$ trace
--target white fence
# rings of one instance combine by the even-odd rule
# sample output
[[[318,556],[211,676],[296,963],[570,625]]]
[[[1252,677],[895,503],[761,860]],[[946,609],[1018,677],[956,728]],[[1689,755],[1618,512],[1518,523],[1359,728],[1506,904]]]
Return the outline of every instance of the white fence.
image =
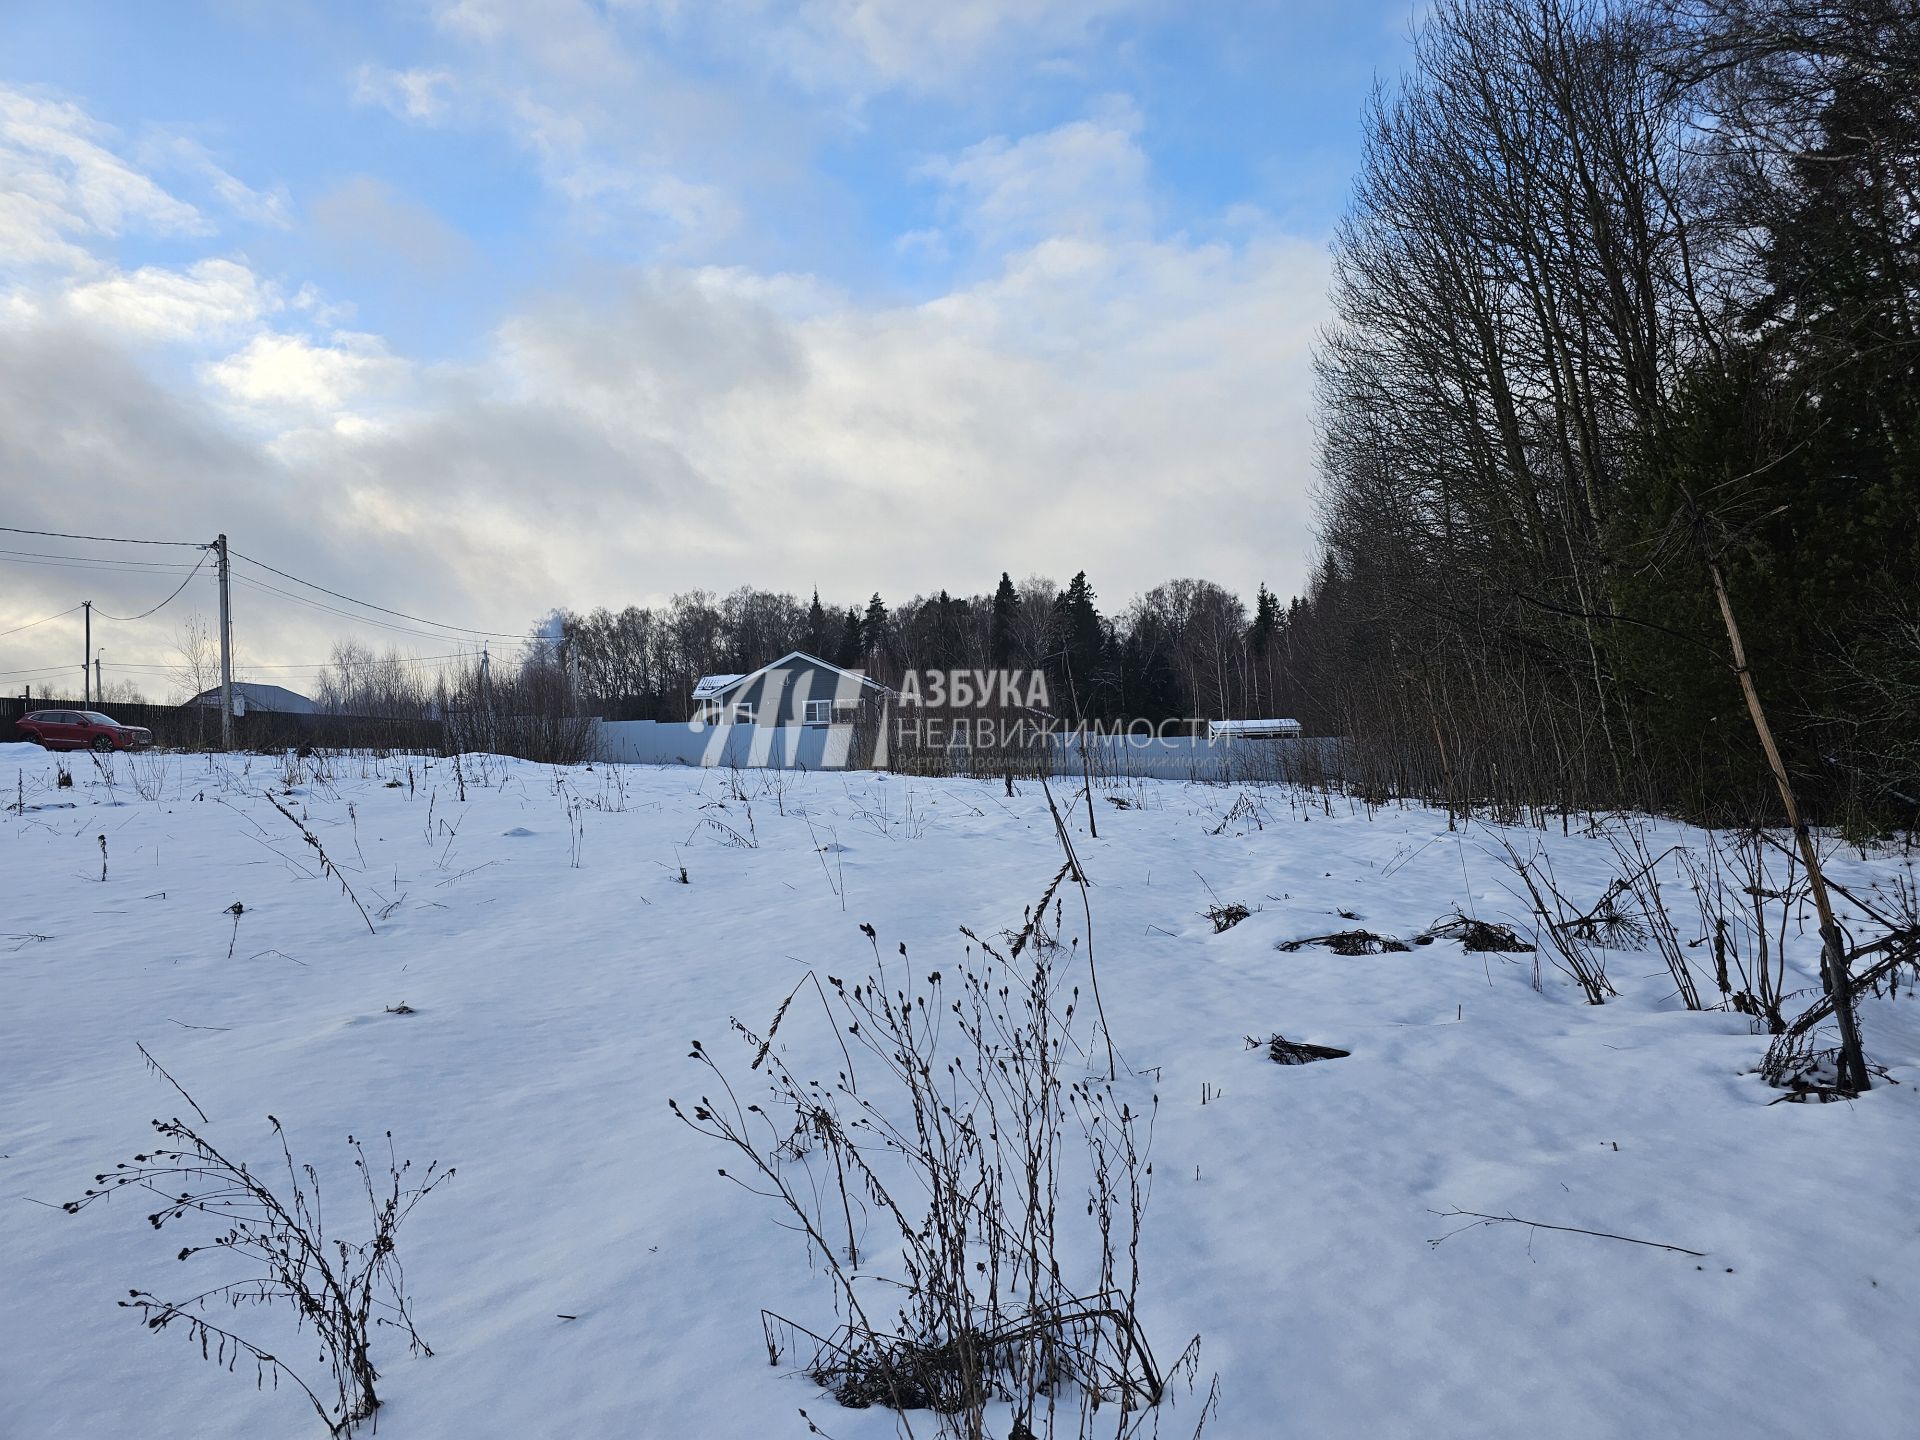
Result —
[[[1340,741],[1328,738],[1253,739],[1067,734],[1051,736],[1053,770],[1070,776],[1086,770],[1101,780],[1148,778],[1218,782],[1318,779],[1337,770]],[[854,740],[852,726],[757,725],[597,721],[592,756],[600,762],[718,767],[832,770],[848,768]],[[997,774],[991,757],[981,756],[977,765],[963,746],[937,753],[958,774]]]
[[[1055,770],[1070,776],[1084,771],[1099,779],[1151,778],[1225,783],[1230,782],[1319,780],[1336,768],[1340,742],[1331,738],[1284,738],[1085,736],[1069,733],[1055,737]]]
[[[793,769],[846,769],[852,738],[851,726],[827,726],[670,723],[643,721],[596,722],[593,755],[596,760],[618,763]]]

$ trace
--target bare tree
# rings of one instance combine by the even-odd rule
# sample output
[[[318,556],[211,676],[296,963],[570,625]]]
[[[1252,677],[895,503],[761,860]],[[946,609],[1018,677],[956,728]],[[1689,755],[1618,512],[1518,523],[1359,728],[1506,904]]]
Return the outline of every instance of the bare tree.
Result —
[[[175,656],[170,678],[182,700],[189,700],[210,690],[219,680],[219,651],[209,623],[204,616],[196,612],[183,621],[175,631],[174,646]]]

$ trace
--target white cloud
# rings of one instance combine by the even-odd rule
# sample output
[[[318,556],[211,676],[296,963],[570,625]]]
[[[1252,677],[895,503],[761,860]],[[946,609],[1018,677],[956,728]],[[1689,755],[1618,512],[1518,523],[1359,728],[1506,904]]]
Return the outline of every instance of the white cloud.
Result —
[[[73,269],[88,264],[89,253],[76,239],[119,236],[134,230],[160,234],[203,233],[209,228],[198,209],[172,195],[100,143],[111,133],[76,106],[0,85],[0,266],[19,268],[51,264]]]
[[[88,262],[89,251],[65,238],[65,233],[80,228],[71,213],[46,197],[18,188],[18,177],[9,174],[5,155],[0,153],[0,265],[15,269],[52,265],[72,269]]]
[[[0,469],[20,478],[29,511],[44,496],[112,496],[115,523],[170,532],[182,523],[254,534],[253,554],[298,556],[348,590],[405,562],[409,606],[492,624],[554,604],[644,603],[681,588],[825,583],[829,599],[989,586],[998,573],[1089,571],[1109,608],[1173,573],[1207,574],[1241,590],[1299,585],[1310,544],[1310,340],[1324,313],[1325,254],[1245,206],[1215,221],[1211,244],[1156,227],[1140,114],[1115,100],[1077,121],[1035,134],[994,137],[923,167],[944,198],[937,228],[901,239],[902,254],[978,245],[967,282],[921,303],[872,303],[802,274],[675,263],[576,272],[551,295],[517,304],[475,354],[430,368],[413,364],[376,336],[340,329],[349,311],[290,279],[283,294],[236,258],[70,274],[65,303],[0,302]],[[734,221],[732,190],[679,172],[610,95],[508,85],[502,71],[488,83],[554,187],[610,224],[651,216],[666,238],[719,231]],[[76,146],[108,152],[80,112],[56,106],[0,133],[0,166],[28,155],[25,187],[0,186],[0,224],[58,250],[122,228],[201,227],[199,212]],[[311,219],[379,244],[368,265],[441,265],[450,237],[427,211],[377,182],[347,182],[309,208]],[[132,341],[152,336],[219,343],[209,363],[169,374]],[[476,0],[461,13],[471,35],[504,20]],[[306,659],[320,632],[287,630],[309,647],[258,659]],[[53,529],[85,528],[87,500]]]
[[[590,232],[631,234],[637,251],[694,257],[747,235],[755,197],[770,191],[790,197],[795,178],[813,165],[819,143],[863,124],[860,112],[873,95],[896,90],[964,93],[977,104],[982,85],[1003,86],[1087,46],[1111,19],[1161,0],[758,0],[436,0],[431,9],[446,52],[432,66],[402,72],[364,66],[355,80],[358,97],[416,118],[442,118],[445,94],[457,84],[464,116],[500,126],[531,155],[544,182],[570,202],[573,222]],[[1003,208],[1037,214],[1037,200],[1017,197],[1015,168],[1052,167],[1036,184],[1066,182],[1083,199],[1139,158],[1128,142],[1138,119],[1122,108],[1050,137],[1051,155],[991,153],[993,144],[954,161],[953,184],[997,189]],[[712,66],[675,64],[670,57],[691,53]],[[740,83],[742,67],[765,78]]]
[[[229,399],[279,424],[333,423],[348,417],[349,406],[375,390],[390,393],[406,379],[407,365],[391,355],[377,335],[334,331],[331,344],[318,344],[298,335],[270,333],[257,336],[238,352],[200,368],[203,381]]]
[[[671,173],[659,156],[626,152],[617,136],[620,127],[606,116],[577,105],[561,108],[522,93],[511,106],[511,123],[521,144],[533,155],[546,182],[575,205],[575,219],[591,230],[633,224],[637,218],[663,228],[659,243],[684,250],[721,239],[740,222],[740,210],[721,188]]]
[[[1032,243],[1043,238],[1147,233],[1151,220],[1147,158],[1137,141],[1143,118],[1130,100],[1120,96],[1106,101],[1094,117],[1014,140],[1002,136],[984,140],[953,157],[929,160],[919,172],[947,187],[951,201],[970,229],[990,244]]]
[[[356,307],[352,302],[331,300],[311,283],[303,283],[289,302],[291,308],[307,316],[313,325],[338,329],[354,318]]]
[[[241,262],[209,258],[180,271],[152,265],[79,285],[67,292],[66,301],[73,314],[141,338],[182,340],[212,337],[238,330],[281,308],[282,303],[274,288]]]
[[[291,227],[290,196],[283,185],[266,192],[250,186],[217,163],[204,145],[188,137],[172,136],[147,148],[157,156],[169,161],[201,179],[230,214],[248,223],[282,229]]]
[[[589,82],[630,75],[644,65],[646,43],[660,36],[683,39],[696,34],[717,53],[751,57],[807,91],[860,100],[885,90],[948,91],[968,85],[988,66],[1048,69],[1099,38],[1104,27],[1117,18],[1164,4],[1165,0],[855,0],[559,0],[436,0],[433,13],[440,30],[473,45],[509,47],[548,75]]]
[[[446,33],[471,43],[502,46],[546,76],[571,84],[593,84],[631,79],[638,58],[622,41],[620,31],[601,6],[586,0],[440,0],[434,7],[435,22]]]
[[[984,66],[1016,60],[1040,69],[1095,39],[1104,25],[1118,17],[1147,8],[1158,0],[953,0],[933,5],[921,0],[810,0],[770,5],[761,0],[734,0],[723,7],[736,29],[798,83],[817,92],[836,92],[859,98],[885,90],[950,91],[973,83]]]
[[[572,203],[574,220],[590,230],[630,230],[639,248],[690,256],[746,230],[750,196],[765,188],[785,189],[813,159],[813,145],[853,125],[872,96],[894,90],[978,93],[980,85],[1059,66],[1062,53],[1085,48],[1111,19],[1162,0],[786,0],[434,0],[433,18],[458,55],[450,70],[361,71],[361,95],[414,114],[438,113],[438,94],[455,73],[471,113],[500,125],[533,156],[545,182]],[[1099,166],[1125,163],[1125,125],[1109,117],[1055,138],[1055,148],[1107,138],[1108,153],[1086,157]],[[668,55],[688,51],[718,61],[719,76],[668,62]],[[726,74],[743,66],[763,71],[773,83],[743,84]],[[985,167],[984,153],[966,175]]]
[[[872,307],[807,278],[734,269],[661,267],[592,280],[519,309],[465,366],[414,367],[373,336],[261,334],[199,371],[200,397],[133,383],[136,367],[77,332],[1,331],[0,444],[0,459],[32,495],[110,494],[119,523],[170,533],[187,523],[254,536],[245,548],[361,593],[393,594],[386,577],[403,566],[408,607],[493,626],[564,605],[650,603],[678,589],[752,584],[804,591],[819,579],[828,600],[989,587],[1000,572],[1065,574],[1086,567],[1109,609],[1171,574],[1205,574],[1248,594],[1261,579],[1283,592],[1302,583],[1310,544],[1310,340],[1324,313],[1325,258],[1320,246],[1250,224],[1232,241],[1062,237],[1014,253],[988,278],[921,304]],[[325,652],[332,621],[260,616],[249,623],[258,660],[301,660]],[[61,517],[85,529],[86,507]]]
[[[454,75],[444,68],[426,67],[397,70],[364,63],[355,73],[353,96],[357,103],[383,106],[400,118],[433,124],[445,117],[455,85]]]
[[[950,258],[950,251],[944,231],[937,227],[925,227],[901,233],[894,240],[895,252],[904,256],[922,258],[933,263],[943,262]]]
[[[484,372],[518,403],[630,459],[637,482],[652,481],[641,531],[595,518],[596,539],[567,541],[581,602],[632,598],[626,574],[642,552],[651,590],[750,583],[804,588],[810,576],[848,574],[851,590],[982,586],[1000,572],[1088,567],[1115,601],[1177,572],[1207,574],[1244,588],[1298,583],[1309,543],[1309,343],[1324,313],[1325,258],[1319,246],[1266,231],[1240,245],[1060,239],[1018,254],[990,280],[912,307],[868,308],[801,280],[770,280],[735,271],[648,271],[616,293],[550,301],[507,322]]]

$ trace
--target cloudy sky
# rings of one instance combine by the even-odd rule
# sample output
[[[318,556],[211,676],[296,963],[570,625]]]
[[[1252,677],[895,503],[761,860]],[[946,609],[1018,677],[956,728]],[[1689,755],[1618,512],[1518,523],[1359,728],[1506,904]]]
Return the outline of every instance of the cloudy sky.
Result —
[[[1366,88],[1403,63],[1407,0],[796,0],[204,0],[165,5],[0,5],[0,525],[199,541],[225,530],[239,552],[343,592],[431,619],[518,634],[548,608],[655,602],[678,590],[759,585],[846,602],[1086,569],[1106,605],[1175,575],[1294,590],[1310,548],[1309,344],[1325,313],[1326,239],[1346,196]],[[106,614],[133,616],[167,595],[199,555],[0,535],[0,632],[93,598]],[[250,667],[317,662],[343,630],[426,655],[445,642],[349,622],[260,587],[286,583],[243,566],[236,643]],[[178,620],[213,606],[205,570],[150,620],[95,622],[107,666],[165,663]],[[77,615],[0,636],[0,688],[79,658]]]

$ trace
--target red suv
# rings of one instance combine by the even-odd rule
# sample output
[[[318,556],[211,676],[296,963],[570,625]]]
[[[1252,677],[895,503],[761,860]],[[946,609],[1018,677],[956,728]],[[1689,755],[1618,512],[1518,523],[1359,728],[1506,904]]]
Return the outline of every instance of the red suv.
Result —
[[[73,750],[88,748],[101,752],[145,748],[152,745],[152,733],[145,728],[126,726],[99,712],[66,710],[44,710],[29,713],[16,722],[16,729],[21,739],[34,742],[49,750]]]

